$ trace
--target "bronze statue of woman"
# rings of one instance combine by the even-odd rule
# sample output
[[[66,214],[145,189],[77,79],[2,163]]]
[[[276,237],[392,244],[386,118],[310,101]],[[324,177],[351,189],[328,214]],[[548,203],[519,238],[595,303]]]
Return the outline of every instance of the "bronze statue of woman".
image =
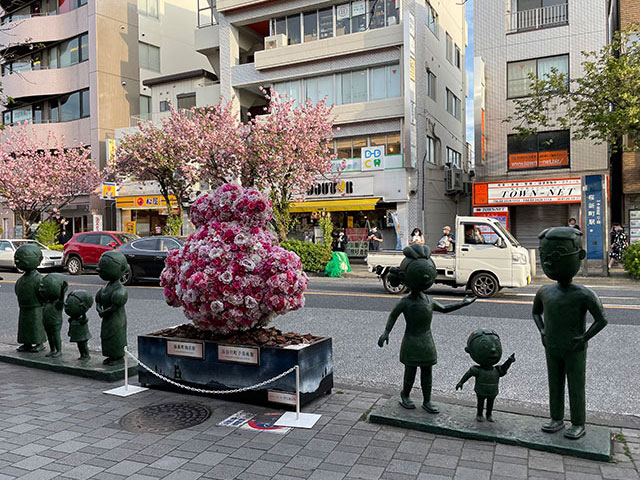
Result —
[[[401,281],[409,288],[410,293],[401,299],[390,314],[384,332],[378,340],[378,345],[383,348],[384,342],[388,343],[389,335],[395,324],[398,317],[403,313],[406,323],[406,327],[400,350],[400,362],[405,365],[404,378],[400,404],[406,409],[414,409],[415,405],[410,398],[418,366],[421,370],[421,384],[423,395],[423,409],[430,413],[438,413],[439,409],[431,401],[432,377],[432,368],[437,362],[437,354],[431,331],[431,326],[433,311],[444,313],[454,311],[473,302],[475,298],[465,297],[463,301],[447,305],[443,305],[427,296],[424,291],[433,285],[436,277],[436,267],[430,256],[430,247],[418,244],[413,244],[403,249],[405,257],[400,267],[391,269],[389,282],[398,286]]]
[[[102,320],[101,327],[101,343],[103,356],[108,357],[102,362],[107,365],[114,364],[122,360],[124,356],[124,348],[127,344],[127,320],[125,307],[128,297],[126,289],[119,280],[129,268],[128,262],[122,253],[114,251],[107,251],[100,258],[97,271],[101,279],[109,282],[106,286],[101,288],[96,295],[96,309]]]

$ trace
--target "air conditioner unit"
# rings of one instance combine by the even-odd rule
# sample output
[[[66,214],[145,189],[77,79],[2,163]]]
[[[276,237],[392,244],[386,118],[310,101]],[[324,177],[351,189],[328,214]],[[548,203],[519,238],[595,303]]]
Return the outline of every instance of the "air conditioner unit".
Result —
[[[457,167],[452,166],[445,168],[445,186],[446,194],[455,194],[463,191],[463,173],[461,169]]]
[[[267,37],[265,37],[264,42],[264,46],[265,50],[269,50],[281,47],[287,45],[287,39],[286,35],[282,34],[277,34]]]

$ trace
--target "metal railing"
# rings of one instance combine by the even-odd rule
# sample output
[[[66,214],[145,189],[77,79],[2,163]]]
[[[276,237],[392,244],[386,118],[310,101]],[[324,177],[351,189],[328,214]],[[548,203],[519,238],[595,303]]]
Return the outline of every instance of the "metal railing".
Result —
[[[507,13],[507,19],[506,32],[511,33],[532,30],[560,25],[568,23],[568,3],[520,11]]]

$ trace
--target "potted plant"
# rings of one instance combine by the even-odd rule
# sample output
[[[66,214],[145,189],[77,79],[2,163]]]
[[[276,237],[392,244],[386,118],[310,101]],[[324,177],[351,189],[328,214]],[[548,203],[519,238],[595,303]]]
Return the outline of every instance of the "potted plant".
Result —
[[[161,279],[168,305],[183,308],[185,315],[193,323],[138,337],[139,360],[159,374],[181,384],[211,390],[237,389],[257,384],[274,377],[296,365],[300,367],[300,400],[302,405],[333,387],[331,338],[322,338],[292,333],[283,334],[273,328],[265,328],[273,317],[302,307],[308,279],[298,256],[280,247],[276,235],[267,225],[272,215],[271,203],[265,195],[256,190],[225,184],[213,192],[199,197],[191,207],[191,219],[196,229],[181,249],[169,253]],[[292,373],[260,389],[238,394],[244,400],[295,405],[295,377]],[[167,382],[140,367],[139,380],[144,385],[166,387]]]

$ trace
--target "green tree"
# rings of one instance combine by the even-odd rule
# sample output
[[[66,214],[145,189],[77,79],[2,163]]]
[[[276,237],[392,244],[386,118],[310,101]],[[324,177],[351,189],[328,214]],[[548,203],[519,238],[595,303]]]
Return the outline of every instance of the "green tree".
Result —
[[[598,143],[608,143],[615,147],[623,136],[627,135],[631,138],[640,138],[640,45],[633,29],[616,32],[612,42],[597,51],[583,52],[582,68],[584,72],[583,77],[571,78],[555,69],[540,79],[531,73],[531,94],[525,98],[514,100],[515,113],[503,121],[515,123],[514,130],[523,137],[554,128],[571,129],[573,138],[579,140],[586,139]],[[640,142],[628,142],[623,148],[634,150],[640,149]]]

